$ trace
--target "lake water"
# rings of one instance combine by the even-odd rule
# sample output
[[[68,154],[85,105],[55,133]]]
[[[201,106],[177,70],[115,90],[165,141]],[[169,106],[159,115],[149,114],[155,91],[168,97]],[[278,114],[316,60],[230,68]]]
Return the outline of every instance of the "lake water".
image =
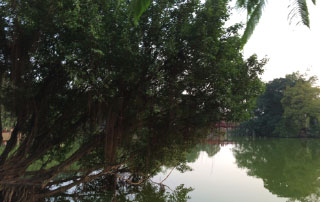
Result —
[[[199,149],[198,156],[194,162],[187,163],[194,170],[187,172],[181,173],[175,169],[163,183],[172,189],[183,183],[185,187],[192,187],[193,191],[189,192],[190,202],[207,202],[211,201],[224,202],[275,202],[298,201],[320,201],[320,142],[316,139],[260,139],[256,140],[242,140],[234,144],[229,144],[221,146],[217,145],[211,145],[218,153],[211,155],[203,149]],[[170,173],[171,169],[166,170],[168,171],[159,174],[153,178],[153,181],[160,182]],[[206,145],[206,149],[211,146]]]
[[[180,173],[179,168],[171,167],[167,168],[163,167],[163,171],[155,174],[151,180],[146,181],[138,186],[124,183],[118,180],[112,192],[108,191],[109,188],[105,188],[104,184],[108,181],[104,178],[93,182],[89,185],[80,187],[77,198],[52,198],[47,201],[95,201],[130,202],[224,202],[320,202],[320,139],[285,139],[277,138],[253,139],[243,138],[221,143],[215,139],[208,138],[202,141],[198,144],[186,150],[174,148],[169,149],[166,153],[166,158],[173,155],[184,156],[181,159],[185,165],[189,166],[193,170]],[[73,188],[69,193],[78,190]],[[180,164],[176,162],[173,157],[174,162],[171,164]]]

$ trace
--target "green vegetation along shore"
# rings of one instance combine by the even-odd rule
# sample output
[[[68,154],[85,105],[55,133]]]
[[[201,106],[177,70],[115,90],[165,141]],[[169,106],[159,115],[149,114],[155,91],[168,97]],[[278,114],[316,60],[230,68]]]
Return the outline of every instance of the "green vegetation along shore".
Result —
[[[256,107],[252,113],[252,117],[249,121],[242,123],[238,132],[242,134],[260,136],[292,137],[320,137],[320,123],[319,125],[320,117],[320,88],[314,86],[316,81],[316,77],[311,77],[308,79],[304,76],[298,73],[295,73],[288,75],[284,78],[274,79],[266,84],[265,91],[257,100]]]

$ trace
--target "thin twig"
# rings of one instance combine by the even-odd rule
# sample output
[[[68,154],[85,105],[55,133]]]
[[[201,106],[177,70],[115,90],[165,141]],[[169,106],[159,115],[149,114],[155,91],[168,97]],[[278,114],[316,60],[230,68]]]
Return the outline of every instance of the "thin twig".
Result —
[[[169,173],[160,183],[161,184],[170,176],[172,172],[176,167],[173,167]]]

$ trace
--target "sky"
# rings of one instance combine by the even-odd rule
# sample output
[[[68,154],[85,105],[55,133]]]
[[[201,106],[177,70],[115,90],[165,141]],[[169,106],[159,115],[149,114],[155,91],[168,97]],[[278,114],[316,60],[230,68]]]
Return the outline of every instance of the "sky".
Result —
[[[320,5],[315,5],[311,4],[311,0],[307,0],[310,14],[310,29],[302,24],[297,24],[298,20],[294,20],[290,23],[288,16],[291,7],[288,7],[294,0],[268,0],[262,16],[262,17],[253,34],[244,48],[244,55],[246,58],[255,53],[257,54],[260,59],[264,57],[269,58],[269,61],[265,67],[265,71],[262,77],[262,81],[269,81],[275,78],[283,77],[287,74],[298,71],[303,74],[305,73],[309,76],[316,75],[320,80]],[[238,22],[245,22],[246,16],[245,11],[234,10],[230,20],[231,23]]]

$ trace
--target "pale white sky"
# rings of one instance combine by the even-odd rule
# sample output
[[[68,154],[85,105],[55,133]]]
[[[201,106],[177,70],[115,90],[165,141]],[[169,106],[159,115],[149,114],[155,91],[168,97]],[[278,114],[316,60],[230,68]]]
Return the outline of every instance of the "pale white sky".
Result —
[[[320,9],[319,5],[314,6],[310,0],[306,1],[309,3],[310,19],[311,28],[310,29],[303,25],[302,24],[296,25],[297,21],[293,21],[290,26],[288,16],[291,9],[287,7],[293,2],[289,0],[269,0],[265,8],[261,19],[253,34],[244,48],[244,54],[246,58],[255,53],[261,58],[265,56],[269,57],[269,61],[265,68],[265,72],[262,77],[262,81],[269,81],[275,78],[279,78],[296,71],[300,71],[300,73],[306,73],[310,76],[315,75],[320,79]],[[246,19],[246,13],[244,12],[234,10],[230,21],[233,23],[243,21]]]

